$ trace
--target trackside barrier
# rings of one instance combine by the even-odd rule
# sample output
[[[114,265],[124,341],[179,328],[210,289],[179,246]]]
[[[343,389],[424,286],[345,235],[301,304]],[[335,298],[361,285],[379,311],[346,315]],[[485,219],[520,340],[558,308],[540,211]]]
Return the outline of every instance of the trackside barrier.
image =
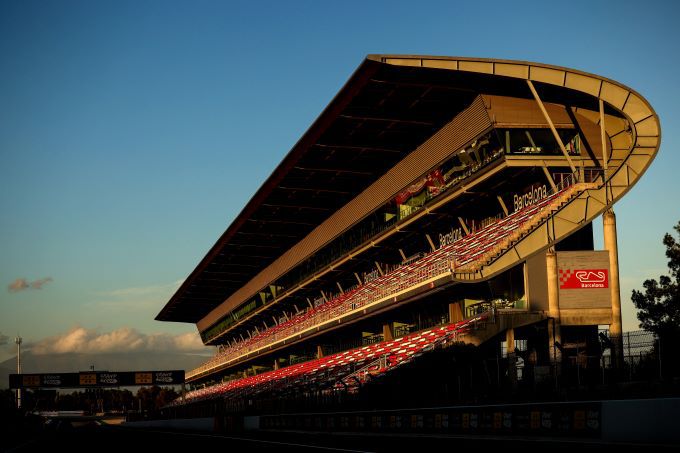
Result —
[[[160,420],[150,420],[131,422],[125,422],[121,424],[121,426],[133,428],[142,428],[147,429],[152,428],[174,430],[186,430],[207,432],[211,432],[215,430],[215,419],[212,417],[206,417],[204,418],[174,419]]]
[[[680,444],[680,430],[678,429],[680,417],[680,398],[664,398],[660,399],[620,400],[602,402],[602,436],[604,440],[626,442],[643,442]]]
[[[379,411],[269,415],[260,416],[261,429],[283,430],[344,431],[350,432],[434,434],[475,435],[507,435],[556,436],[590,438],[599,438],[601,434],[601,422],[602,406],[600,402],[589,402],[585,403],[556,403],[428,408]]]
[[[377,411],[264,415],[257,418],[261,429],[277,430],[342,431],[350,432],[473,435],[483,435],[580,438],[617,442],[638,442],[680,445],[680,432],[677,428],[677,422],[680,418],[680,398],[663,398],[659,399],[534,403],[499,405],[428,408]]]

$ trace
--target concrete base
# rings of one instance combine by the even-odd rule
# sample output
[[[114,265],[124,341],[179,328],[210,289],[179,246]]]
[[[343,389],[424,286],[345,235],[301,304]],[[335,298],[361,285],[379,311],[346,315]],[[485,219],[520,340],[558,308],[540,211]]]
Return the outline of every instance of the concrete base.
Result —
[[[675,443],[680,443],[680,433],[678,421],[680,417],[680,398],[665,398],[661,399],[621,400],[602,401],[602,440],[616,442]]]

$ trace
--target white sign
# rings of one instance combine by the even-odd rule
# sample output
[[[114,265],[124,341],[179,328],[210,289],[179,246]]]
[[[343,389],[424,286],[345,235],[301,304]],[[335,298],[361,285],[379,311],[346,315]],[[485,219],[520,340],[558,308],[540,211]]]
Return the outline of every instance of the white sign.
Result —
[[[157,372],[156,375],[156,382],[171,383],[173,382],[172,373],[170,372]]]
[[[61,385],[61,380],[60,375],[45,375],[43,378],[43,384],[46,385]]]
[[[362,275],[364,284],[366,284],[370,282],[375,280],[380,277],[380,275],[377,269],[375,269],[370,272],[364,272]]]
[[[548,193],[546,185],[541,185],[543,186],[534,187],[530,190],[522,195],[515,194],[513,197],[514,210],[515,212],[520,210],[537,202],[542,199],[546,198]]]
[[[119,383],[118,376],[118,374],[112,373],[101,373],[100,376],[100,383],[103,384],[114,384],[114,385]]]
[[[452,228],[451,231],[445,234],[439,234],[439,238],[440,248],[445,246],[450,245],[463,238],[463,231],[460,227],[456,229]]]

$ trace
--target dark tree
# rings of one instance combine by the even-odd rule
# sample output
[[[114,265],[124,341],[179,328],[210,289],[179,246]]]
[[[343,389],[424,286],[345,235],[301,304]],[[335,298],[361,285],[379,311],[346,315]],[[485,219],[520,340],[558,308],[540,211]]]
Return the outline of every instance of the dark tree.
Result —
[[[164,406],[170,403],[178,397],[178,393],[171,387],[160,387],[155,385],[151,387],[142,387],[137,391],[137,396],[142,402],[142,408],[147,411],[151,412],[160,410]]]
[[[669,260],[668,265],[671,276],[665,275],[660,276],[659,281],[652,279],[646,280],[643,285],[645,289],[645,293],[635,290],[632,294],[632,300],[638,310],[637,316],[643,329],[654,333],[665,343],[677,343],[680,338],[680,242],[667,232],[663,239],[663,243],[666,247],[666,255]],[[680,220],[674,229],[680,236]]]

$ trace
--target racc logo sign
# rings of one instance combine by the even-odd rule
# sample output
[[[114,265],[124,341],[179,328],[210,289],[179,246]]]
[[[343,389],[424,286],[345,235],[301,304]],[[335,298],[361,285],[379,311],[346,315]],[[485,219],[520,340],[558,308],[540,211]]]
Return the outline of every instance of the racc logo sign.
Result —
[[[578,289],[601,288],[608,288],[608,269],[583,269],[579,270],[563,269],[559,269],[559,275],[560,289]]]

